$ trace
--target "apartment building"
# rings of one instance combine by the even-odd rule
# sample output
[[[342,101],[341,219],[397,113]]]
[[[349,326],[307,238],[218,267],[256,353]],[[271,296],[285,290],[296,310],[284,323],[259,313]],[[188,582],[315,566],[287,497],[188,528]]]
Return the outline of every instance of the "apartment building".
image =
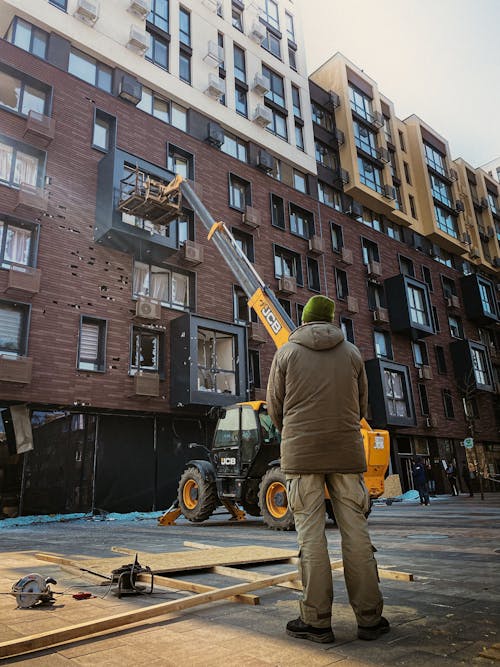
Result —
[[[498,182],[500,182],[500,158],[497,158],[481,166],[482,170],[489,174],[491,176]]]
[[[242,291],[186,204],[171,224],[141,218],[123,204],[137,178],[148,176],[167,184],[177,172],[191,180],[214,217],[226,221],[244,251],[297,324],[307,298],[318,292],[334,297],[343,332],[361,348],[369,375],[372,424],[391,429],[394,468],[408,489],[410,456],[426,455],[442,478],[441,459],[466,459],[461,443],[473,427],[480,464],[499,472],[498,407],[498,309],[494,282],[498,281],[498,186],[485,173],[458,162],[452,167],[447,143],[416,117],[402,121],[371,79],[338,54],[308,80],[297,6],[290,0],[253,2],[152,0],[35,0],[27,7],[11,0],[0,0],[0,114],[2,130],[0,140],[0,407],[4,429],[0,457],[2,507],[27,513],[162,509],[170,504],[185,460],[205,455],[189,443],[209,444],[213,427],[209,408],[263,396],[274,348],[247,307]],[[439,205],[456,225],[433,218]],[[445,174],[435,168],[435,151],[446,162]],[[473,204],[471,183],[477,186],[481,210]],[[485,232],[482,239],[477,214],[481,211]]]

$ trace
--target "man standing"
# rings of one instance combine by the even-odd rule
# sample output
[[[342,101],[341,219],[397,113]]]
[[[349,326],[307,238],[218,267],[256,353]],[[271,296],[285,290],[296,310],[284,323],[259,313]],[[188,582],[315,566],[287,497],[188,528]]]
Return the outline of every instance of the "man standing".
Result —
[[[462,478],[464,483],[467,487],[469,493],[469,497],[473,497],[474,495],[472,490],[471,477],[470,471],[467,462],[464,462],[462,468]]]
[[[413,480],[415,488],[418,491],[420,499],[420,504],[425,506],[429,505],[429,493],[427,481],[426,470],[421,457],[417,457],[412,469]]]
[[[367,406],[367,379],[359,349],[345,340],[342,331],[333,324],[335,303],[325,296],[314,296],[307,302],[302,315],[302,325],[290,335],[289,341],[276,352],[270,372],[267,393],[268,411],[275,425],[281,432],[281,467],[286,475],[288,503],[294,514],[300,550],[300,568],[303,586],[303,598],[300,604],[300,618],[287,623],[287,634],[322,643],[334,642],[331,624],[333,593],[332,577],[325,530],[325,483],[328,490],[341,536],[344,573],[349,599],[358,623],[358,638],[368,640],[375,639],[390,629],[388,621],[382,616],[383,600],[378,584],[377,568],[365,516],[369,508],[369,496],[361,474],[367,469],[359,422],[365,415]]]

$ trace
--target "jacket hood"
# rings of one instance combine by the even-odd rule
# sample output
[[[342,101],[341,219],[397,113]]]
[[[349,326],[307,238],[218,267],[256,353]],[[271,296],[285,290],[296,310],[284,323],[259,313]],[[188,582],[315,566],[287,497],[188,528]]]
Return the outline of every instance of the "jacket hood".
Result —
[[[330,349],[336,346],[340,343],[344,341],[344,336],[341,330],[333,324],[328,322],[313,322],[304,324],[291,333],[289,341],[314,350],[319,350]]]

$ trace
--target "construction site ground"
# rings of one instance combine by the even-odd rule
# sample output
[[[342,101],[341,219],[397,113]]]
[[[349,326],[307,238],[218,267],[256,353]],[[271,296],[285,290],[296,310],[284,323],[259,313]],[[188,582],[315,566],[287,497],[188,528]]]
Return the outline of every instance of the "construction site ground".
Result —
[[[479,497],[441,497],[425,508],[416,501],[376,505],[368,522],[380,567],[413,573],[415,581],[381,580],[385,601],[384,615],[391,621],[392,631],[371,643],[356,639],[356,623],[348,601],[341,571],[333,571],[335,595],[333,622],[336,643],[323,645],[286,636],[285,622],[298,616],[299,592],[276,586],[252,592],[261,599],[258,606],[224,600],[150,619],[127,629],[6,660],[3,664],[24,663],[52,667],[77,665],[110,666],[144,665],[203,666],[235,665],[242,666],[350,666],[493,665],[500,655],[500,494],[488,494],[483,502]],[[36,559],[36,552],[53,552],[71,558],[81,554],[94,558],[117,557],[110,547],[119,546],[143,552],[175,552],[189,549],[184,542],[202,543],[220,547],[253,546],[296,550],[296,534],[269,531],[259,519],[229,525],[220,514],[203,524],[191,524],[182,519],[172,527],[157,527],[155,519],[120,521],[84,519],[14,527],[0,523],[0,593],[7,593],[18,579],[31,572],[54,577],[58,583],[52,589],[65,592],[53,606],[42,606],[32,609],[17,609],[13,596],[0,594],[0,643],[145,606],[180,598],[191,593],[160,589],[154,595],[118,599],[103,586],[91,587],[89,578],[60,569],[58,565]],[[193,571],[178,577],[217,587],[234,585],[238,581],[203,571]],[[339,531],[330,524],[327,534],[331,560],[341,559]],[[252,565],[252,570],[270,575],[286,571],[291,566],[282,564]],[[91,592],[98,597],[75,601],[71,595],[79,591]],[[132,556],[123,555],[123,564],[131,561]]]

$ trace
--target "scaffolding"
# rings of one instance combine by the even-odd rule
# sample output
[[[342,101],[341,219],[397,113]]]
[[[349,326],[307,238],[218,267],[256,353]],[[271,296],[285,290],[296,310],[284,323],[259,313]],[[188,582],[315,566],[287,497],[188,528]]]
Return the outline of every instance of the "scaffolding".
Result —
[[[120,197],[118,205],[118,209],[123,212],[152,222],[157,225],[167,225],[180,215],[182,197],[179,185],[179,177],[175,177],[170,183],[165,183],[150,176],[136,167],[131,173],[120,181]]]

